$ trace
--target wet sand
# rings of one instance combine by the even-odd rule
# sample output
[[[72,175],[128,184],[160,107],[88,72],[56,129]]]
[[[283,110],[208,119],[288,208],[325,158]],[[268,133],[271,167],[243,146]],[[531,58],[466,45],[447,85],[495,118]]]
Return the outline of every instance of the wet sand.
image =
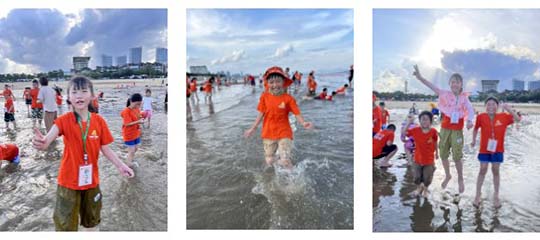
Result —
[[[103,196],[103,205],[99,230],[104,231],[167,231],[167,118],[163,102],[166,88],[161,86],[161,79],[156,80],[129,80],[136,83],[136,87],[125,89],[113,89],[117,84],[125,81],[94,81],[94,89],[105,93],[105,99],[100,101],[100,113],[106,120],[115,140],[110,147],[124,161],[128,151],[122,142],[120,111],[124,108],[129,95],[136,92],[144,93],[145,85],[149,85],[153,91],[152,95],[156,100],[151,129],[143,129],[140,148],[134,157],[141,167],[135,169],[136,178],[128,179],[120,176],[115,167],[101,154],[99,162],[100,174],[100,186]],[[58,170],[63,150],[62,138],[58,138],[56,145],[51,145],[47,151],[38,151],[33,148],[31,142],[33,135],[31,118],[27,118],[26,107],[21,97],[23,88],[32,83],[16,83],[14,89],[17,126],[17,130],[6,130],[4,123],[0,124],[0,142],[16,143],[21,150],[21,163],[16,169],[4,162],[0,171],[0,231],[54,231],[54,224],[52,217],[54,209]],[[64,88],[64,96],[67,82],[59,82],[58,85]],[[63,112],[68,108],[64,105]],[[56,82],[50,82],[51,87]]]

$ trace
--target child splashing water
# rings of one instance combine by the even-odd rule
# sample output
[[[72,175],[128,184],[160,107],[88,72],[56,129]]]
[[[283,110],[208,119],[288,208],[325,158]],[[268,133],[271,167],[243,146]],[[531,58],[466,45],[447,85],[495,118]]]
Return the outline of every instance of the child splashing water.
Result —
[[[306,129],[311,129],[313,126],[311,122],[306,122],[302,116],[294,98],[285,92],[286,88],[292,84],[292,80],[290,80],[280,67],[271,67],[266,72],[263,77],[265,83],[268,87],[268,91],[262,93],[258,106],[259,113],[252,127],[245,131],[244,135],[246,138],[252,135],[262,120],[263,121],[262,134],[266,166],[268,170],[273,166],[274,156],[278,150],[280,156],[278,164],[292,170],[291,158],[293,133],[289,121],[289,113],[293,113],[300,124]]]
[[[94,94],[92,82],[84,77],[75,77],[68,84],[67,98],[71,104],[73,111],[64,114],[57,118],[47,135],[43,136],[39,129],[34,128],[35,135],[33,141],[34,148],[45,151],[51,143],[59,136],[63,136],[64,148],[63,154],[58,175],[58,184],[54,214],[54,222],[57,231],[77,231],[79,224],[86,228],[94,228],[101,222],[102,195],[99,186],[98,162],[100,150],[110,162],[111,161],[121,174],[126,177],[134,177],[133,171],[121,161],[109,146],[114,140],[105,120],[100,115],[89,112],[89,106]]]
[[[494,97],[488,97],[485,102],[486,108],[486,112],[478,115],[476,119],[471,146],[474,147],[476,143],[476,138],[478,133],[478,129],[481,129],[480,147],[478,157],[481,165],[477,180],[476,191],[476,196],[473,205],[479,207],[481,199],[481,190],[485,176],[487,172],[490,162],[493,176],[494,194],[494,206],[498,208],[501,206],[499,198],[499,188],[500,182],[499,169],[504,157],[504,140],[507,127],[515,122],[519,122],[520,120],[516,112],[507,104],[502,104],[502,108],[509,113],[498,113],[497,110],[500,102]]]
[[[425,85],[435,92],[439,97],[438,105],[439,109],[442,113],[439,148],[443,166],[446,176],[441,185],[444,190],[451,178],[449,162],[448,160],[451,150],[458,176],[459,194],[463,193],[465,189],[463,177],[463,165],[462,161],[464,140],[463,135],[463,127],[467,118],[467,130],[473,127],[472,121],[474,118],[474,110],[468,98],[467,94],[463,92],[463,79],[460,75],[456,73],[451,76],[449,80],[451,91],[440,89],[432,83],[426,80],[420,73],[418,66],[415,65],[413,75]]]

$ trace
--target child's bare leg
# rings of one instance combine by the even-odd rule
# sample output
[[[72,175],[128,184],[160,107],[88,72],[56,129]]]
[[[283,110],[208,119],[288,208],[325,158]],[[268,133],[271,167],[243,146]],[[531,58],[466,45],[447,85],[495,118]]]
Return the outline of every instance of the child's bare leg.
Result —
[[[457,171],[458,177],[459,192],[461,195],[464,191],[465,190],[463,176],[463,163],[461,159],[455,161],[455,167]]]
[[[268,156],[266,157],[265,158],[265,162],[267,167],[268,167],[272,166],[274,159],[274,157],[270,157]]]
[[[384,158],[382,164],[381,162],[381,166],[390,166],[390,162],[389,164],[391,158],[396,154],[397,150],[397,149],[393,151],[385,157]]]
[[[481,198],[481,191],[485,177],[486,174],[488,169],[488,163],[481,163],[480,169],[478,174],[476,188],[476,194],[475,199],[473,203],[473,205],[477,206],[480,204]]]
[[[137,147],[128,147],[128,151],[127,162],[126,164],[130,167],[133,166],[133,161],[135,152],[135,148]]]
[[[449,161],[448,159],[442,159],[442,163],[445,173],[445,178],[441,184],[441,186],[444,190],[446,188],[448,183],[452,177],[450,172]]]
[[[500,173],[499,168],[500,170],[500,164],[498,163],[492,163],[492,170],[494,186],[494,205],[495,207],[499,207],[501,206],[499,196],[500,177]]]

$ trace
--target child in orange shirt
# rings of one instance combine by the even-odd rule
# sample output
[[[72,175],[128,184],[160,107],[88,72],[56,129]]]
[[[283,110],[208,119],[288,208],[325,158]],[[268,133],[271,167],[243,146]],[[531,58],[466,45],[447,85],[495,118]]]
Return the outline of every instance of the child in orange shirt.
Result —
[[[379,166],[383,168],[392,166],[390,159],[394,156],[397,151],[397,147],[394,143],[395,132],[396,128],[394,124],[390,124],[387,129],[377,132],[373,137],[372,142],[373,146],[372,151],[372,158],[377,159],[384,158]]]
[[[302,116],[294,98],[290,95],[286,93],[286,88],[292,84],[292,80],[290,80],[280,67],[275,66],[268,69],[263,77],[265,84],[270,88],[261,95],[258,107],[259,113],[252,127],[245,131],[244,137],[249,137],[255,130],[261,121],[263,121],[262,134],[265,156],[266,167],[271,167],[274,161],[274,155],[278,149],[280,156],[279,164],[290,169],[293,167],[290,157],[291,156],[293,135],[288,116],[291,111],[294,114],[298,122],[306,129],[312,128],[312,122],[306,122]]]
[[[212,100],[212,95],[213,85],[212,85],[214,81],[214,77],[212,77],[204,84],[203,89],[206,95],[205,96],[205,102],[207,101],[211,102]]]
[[[308,83],[307,81],[308,89],[308,96],[315,96],[316,93],[317,83],[315,80],[314,73],[314,71],[311,71],[308,76]]]
[[[12,95],[7,95],[5,96],[6,100],[4,107],[4,120],[6,124],[6,129],[9,129],[9,122],[12,122],[13,124],[14,129],[16,129],[15,114],[14,103],[12,97]]]
[[[429,194],[428,188],[432,181],[435,168],[434,160],[439,158],[438,155],[438,134],[435,128],[432,128],[433,116],[431,112],[427,111],[423,111],[419,116],[420,126],[412,128],[402,128],[402,135],[413,138],[416,146],[414,153],[414,181],[417,186],[417,188],[413,195],[420,196],[427,198]],[[409,118],[406,125],[409,126],[414,122],[414,118]]]
[[[73,108],[73,112],[66,113],[58,117],[45,137],[38,129],[34,128],[35,135],[33,141],[34,148],[45,151],[51,143],[59,136],[63,136],[64,151],[59,170],[58,179],[57,197],[53,217],[57,231],[77,231],[80,218],[80,225],[86,228],[93,228],[101,222],[100,214],[102,202],[102,195],[99,188],[98,160],[100,151],[104,154],[107,159],[113,163],[122,176],[134,177],[133,171],[121,161],[109,146],[114,140],[104,119],[99,115],[89,112],[89,106],[94,94],[92,82],[85,77],[74,77],[68,84],[68,91],[67,96]]]
[[[343,84],[345,85],[341,87],[336,90],[336,93],[339,94],[345,94],[346,92],[346,87],[347,89],[349,85],[347,84]]]
[[[25,103],[27,107],[27,116],[30,117],[31,115],[31,107],[30,109],[32,102],[32,98],[30,94],[31,88],[29,87],[25,87],[25,89],[23,93],[23,98],[25,99]]]
[[[388,111],[385,107],[385,103],[381,101],[380,103],[379,101],[379,106],[381,110],[381,117],[382,115],[381,121],[381,125],[382,129],[385,129],[387,126],[387,124],[390,120],[390,115]]]
[[[40,89],[39,87],[39,83],[37,80],[33,80],[32,83],[33,87],[30,91],[30,95],[32,99],[31,108],[31,114],[33,121],[33,127],[37,126],[35,125],[37,121],[40,127],[41,126],[43,118],[43,104],[39,102],[38,101],[38,97]]]
[[[61,89],[57,87],[58,88],[54,88],[56,92],[56,102],[58,109],[58,113],[61,114],[63,113],[62,109],[63,99],[61,92]]]
[[[127,163],[129,167],[137,164],[133,162],[135,152],[138,150],[138,146],[140,143],[140,134],[141,136],[140,125],[145,121],[141,117],[141,113],[140,109],[142,102],[142,95],[138,93],[135,93],[128,99],[126,108],[121,112],[121,116],[123,119],[122,134],[125,145],[127,145],[128,149]]]
[[[19,148],[14,144],[0,144],[0,169],[2,165],[2,160],[3,160],[7,161],[15,166],[17,166],[20,162],[19,152]]]
[[[497,111],[499,104],[498,98],[492,97],[488,97],[485,103],[487,112],[477,115],[473,135],[471,146],[474,147],[476,143],[476,138],[478,133],[478,129],[481,129],[480,148],[478,158],[481,164],[477,180],[476,191],[476,196],[473,205],[477,207],[479,206],[481,199],[481,189],[490,162],[492,168],[494,191],[494,203],[495,207],[500,207],[499,192],[500,179],[499,172],[500,165],[503,161],[504,156],[504,140],[507,127],[515,122],[520,122],[519,117],[515,111],[507,104],[502,104],[502,108],[509,113],[498,113]]]

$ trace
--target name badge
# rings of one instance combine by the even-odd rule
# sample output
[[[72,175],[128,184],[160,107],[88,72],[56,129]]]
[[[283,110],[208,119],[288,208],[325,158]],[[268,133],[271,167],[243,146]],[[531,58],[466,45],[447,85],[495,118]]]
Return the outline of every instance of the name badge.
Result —
[[[451,117],[451,124],[455,124],[459,123],[459,112],[452,112]]]
[[[89,165],[81,165],[79,168],[79,187],[90,185],[92,184],[92,164],[87,164]]]
[[[497,147],[497,140],[493,139],[489,139],[488,142],[487,151],[491,152],[495,152]]]

